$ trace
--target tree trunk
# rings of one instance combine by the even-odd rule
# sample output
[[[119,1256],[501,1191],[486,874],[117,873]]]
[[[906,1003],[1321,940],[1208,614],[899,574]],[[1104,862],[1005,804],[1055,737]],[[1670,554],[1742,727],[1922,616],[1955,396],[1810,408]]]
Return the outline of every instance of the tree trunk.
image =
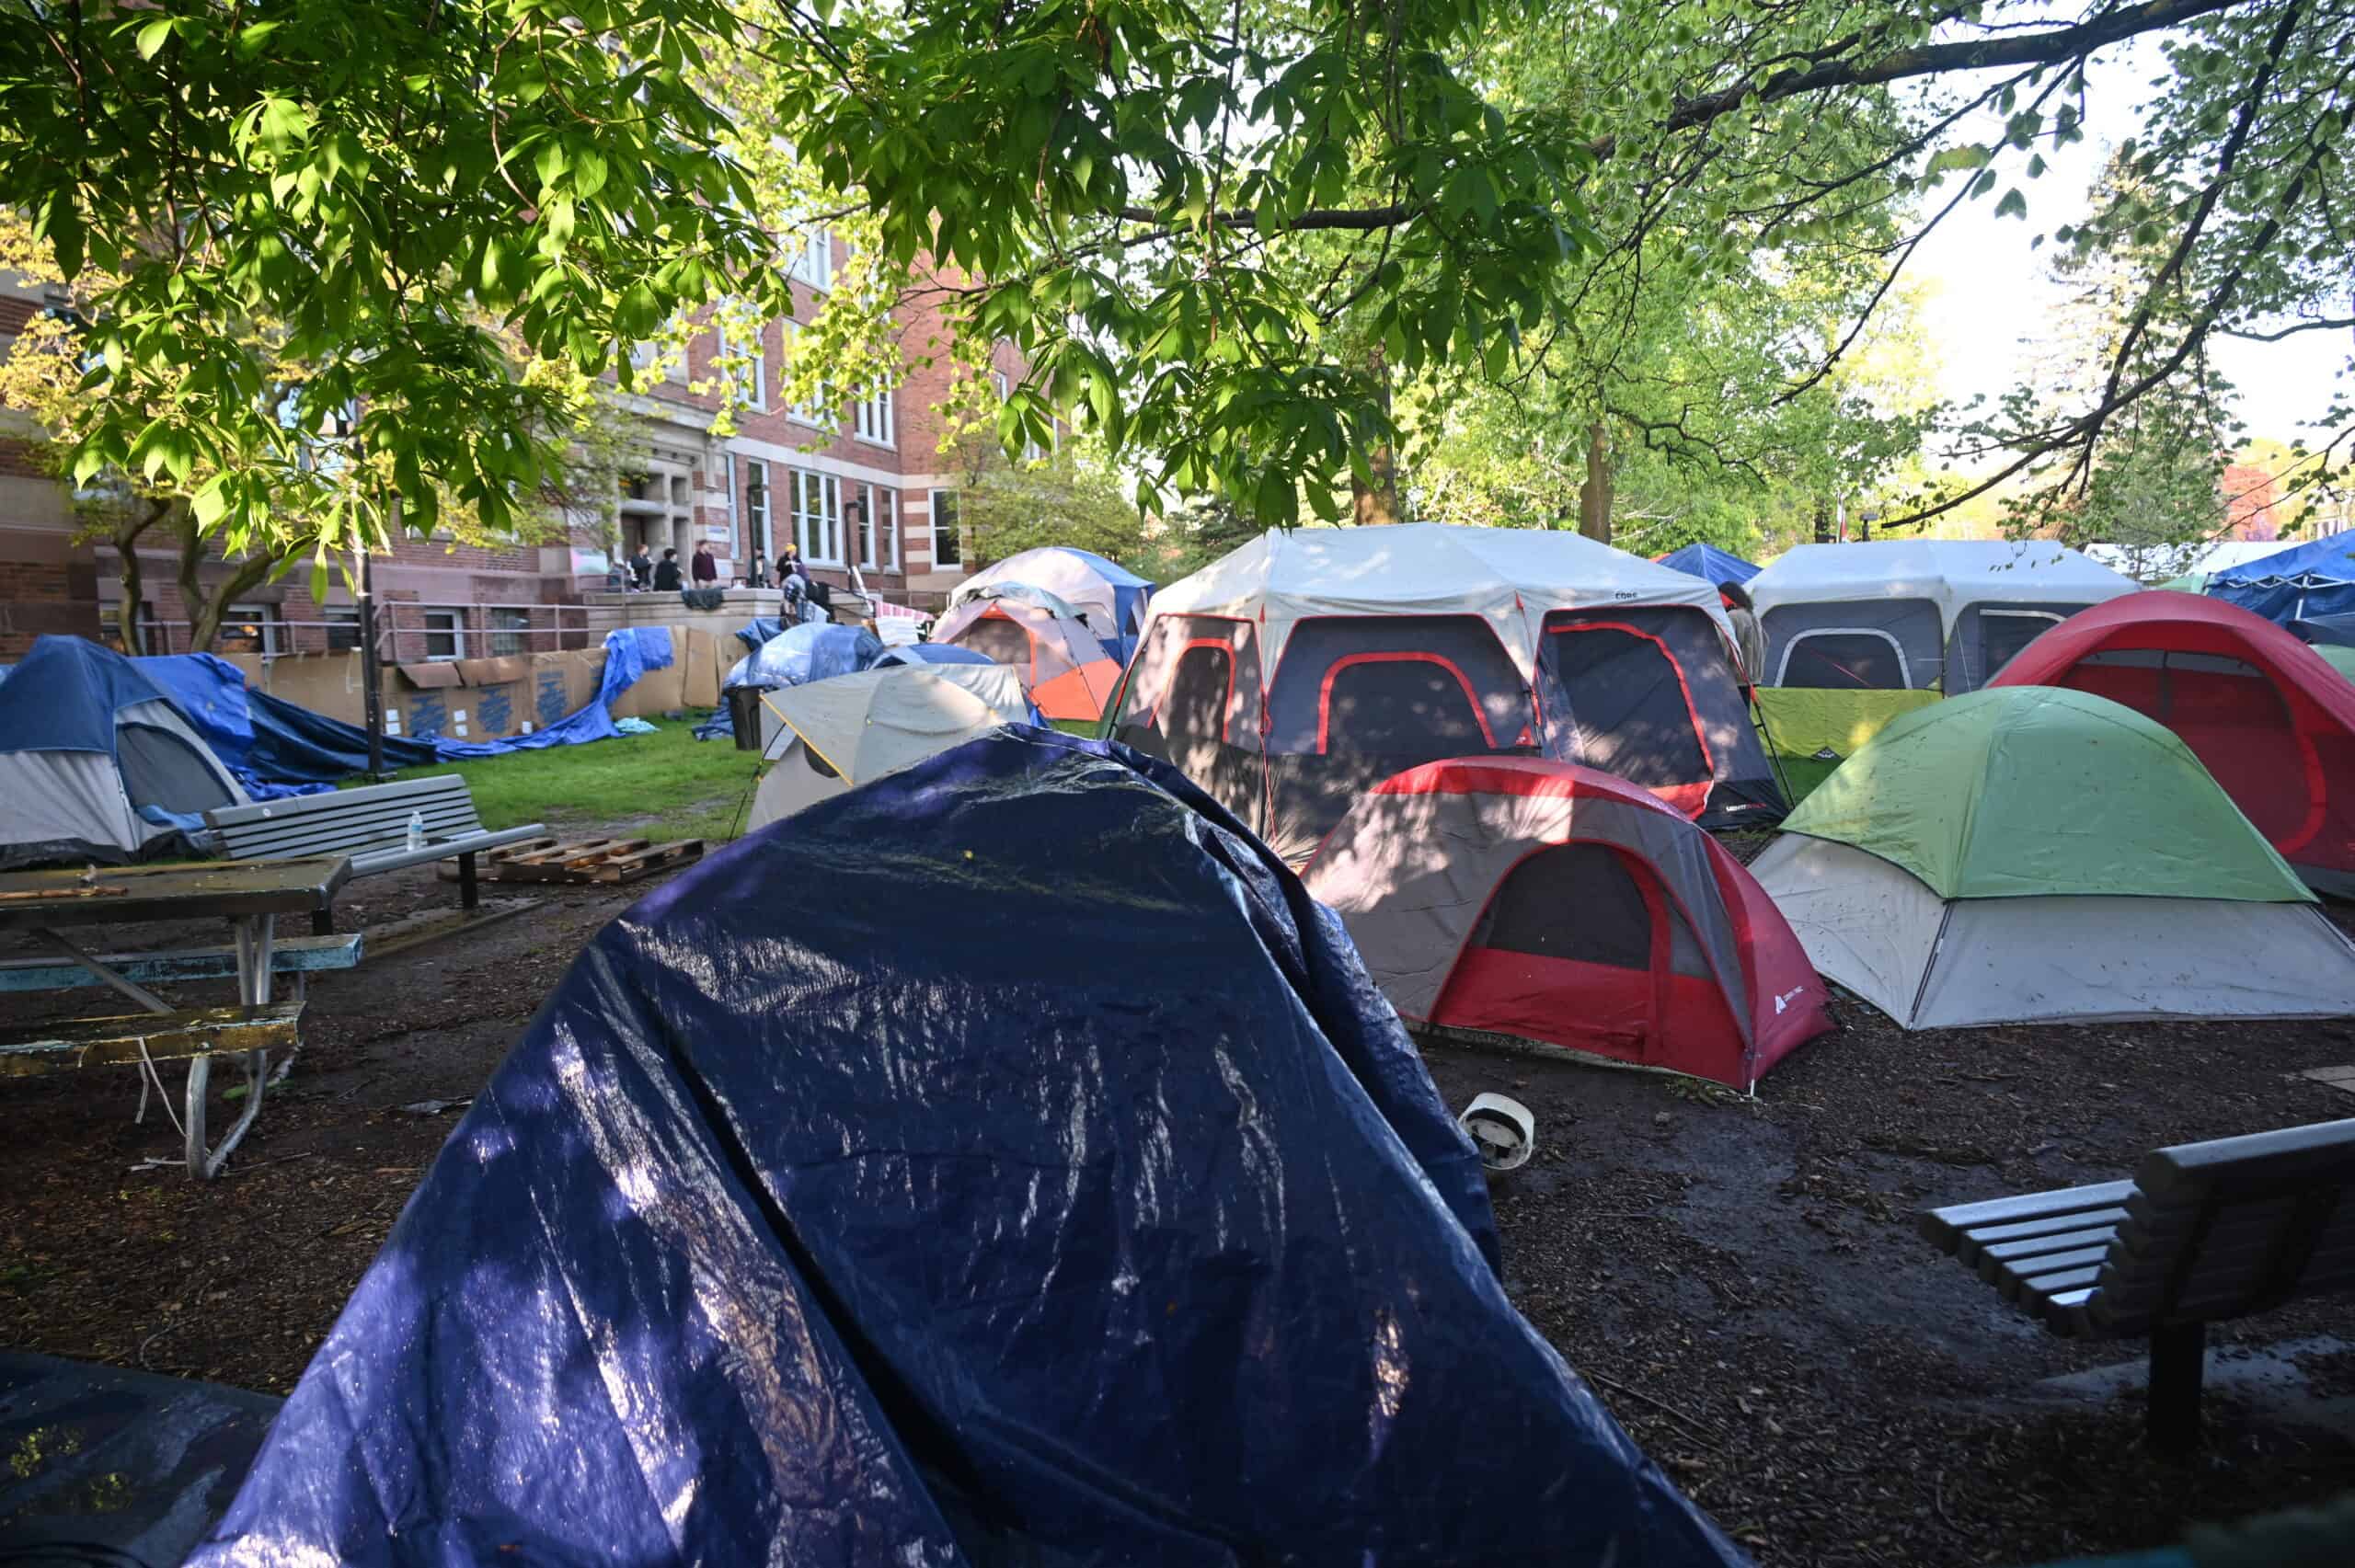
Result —
[[[1373,482],[1371,486],[1363,479],[1352,475],[1353,521],[1360,525],[1390,525],[1404,521],[1400,509],[1394,452],[1387,443],[1376,447],[1367,457]]]
[[[136,542],[171,509],[169,499],[150,499],[144,512],[117,527],[111,538],[118,554],[118,578],[122,592],[117,607],[117,632],[125,654],[136,655],[144,652],[138,617],[144,596],[143,567],[136,552]]]
[[[1359,525],[1391,525],[1404,521],[1399,498],[1395,450],[1386,441],[1375,447],[1366,457],[1370,479],[1352,474],[1352,521]],[[1390,406],[1390,386],[1384,350],[1378,341],[1367,350],[1366,370],[1385,414]]]
[[[1580,531],[1584,536],[1607,544],[1612,540],[1612,479],[1610,471],[1607,429],[1599,418],[1589,425],[1586,458],[1586,476],[1580,493]]]
[[[268,555],[249,555],[236,564],[227,578],[208,593],[200,572],[211,543],[197,526],[192,514],[183,512],[178,520],[180,551],[177,575],[190,625],[190,652],[212,651],[229,605],[268,577],[279,557]]]

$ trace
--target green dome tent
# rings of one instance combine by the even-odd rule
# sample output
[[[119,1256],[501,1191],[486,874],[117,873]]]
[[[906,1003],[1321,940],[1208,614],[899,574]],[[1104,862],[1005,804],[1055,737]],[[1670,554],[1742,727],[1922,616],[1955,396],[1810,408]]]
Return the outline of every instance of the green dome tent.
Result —
[[[1818,970],[1912,1028],[2151,1017],[2334,1016],[2355,1013],[2355,948],[2319,913],[2309,892],[2176,735],[2126,707],[2086,692],[2022,686],[1973,692],[1897,719],[1808,797],[1752,869],[1790,921]]]

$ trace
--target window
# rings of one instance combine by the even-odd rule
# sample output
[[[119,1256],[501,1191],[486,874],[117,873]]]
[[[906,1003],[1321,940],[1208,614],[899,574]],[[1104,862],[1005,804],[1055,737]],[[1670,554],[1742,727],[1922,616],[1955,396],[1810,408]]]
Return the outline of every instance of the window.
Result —
[[[826,406],[821,393],[819,400],[787,404],[786,410],[788,418],[819,429],[832,428],[833,417]],[[790,362],[794,344],[804,328],[801,324],[787,318],[781,323],[786,361]],[[785,373],[785,366],[781,363],[780,377]],[[784,396],[780,381],[780,397]]]
[[[959,532],[957,491],[950,489],[935,489],[930,494],[930,515],[935,567],[961,565],[961,541]]]
[[[881,486],[861,486],[856,535],[857,564],[865,568],[896,570],[899,567],[897,492]]]
[[[840,481],[833,476],[801,471],[792,471],[792,500],[795,534],[805,560],[814,564],[844,565]]]
[[[488,612],[489,631],[488,646],[490,657],[503,657],[524,654],[529,650],[530,612],[520,608],[493,608]]]
[[[1906,690],[1912,685],[1911,670],[1896,637],[1878,628],[1832,628],[1807,631],[1792,640],[1785,648],[1777,686],[1845,690]]]
[[[663,345],[651,339],[632,345],[627,358],[634,372],[633,381],[641,384],[650,372],[656,372],[659,360],[659,380],[679,383],[686,379],[683,357],[675,352],[666,354]]]
[[[360,611],[355,607],[328,607],[321,610],[320,616],[327,627],[327,647],[329,651],[357,651],[361,646]]]
[[[1010,395],[1011,387],[1010,379],[1005,372],[993,372],[993,382],[998,402],[1004,404]]]
[[[740,345],[731,345],[725,327],[718,328],[718,354],[722,360],[740,353],[745,359],[742,367],[731,372],[733,386],[743,395],[746,406],[757,411],[764,411],[769,407],[764,334],[755,334],[749,341]]]
[[[749,459],[746,464],[746,512],[752,551],[766,555],[771,547],[769,470],[766,462]]]
[[[427,609],[422,613],[426,658],[430,660],[454,659],[460,657],[463,644],[463,612],[455,609]]]
[[[832,235],[824,225],[819,224],[795,231],[800,246],[788,269],[791,277],[815,289],[823,290],[830,288],[833,277]]]
[[[287,651],[284,624],[278,606],[260,604],[233,604],[224,612],[218,633],[219,645],[230,651],[275,655]]]
[[[857,438],[884,446],[892,446],[895,442],[893,393],[888,389],[882,389],[856,402],[854,407],[855,421],[854,429]]]

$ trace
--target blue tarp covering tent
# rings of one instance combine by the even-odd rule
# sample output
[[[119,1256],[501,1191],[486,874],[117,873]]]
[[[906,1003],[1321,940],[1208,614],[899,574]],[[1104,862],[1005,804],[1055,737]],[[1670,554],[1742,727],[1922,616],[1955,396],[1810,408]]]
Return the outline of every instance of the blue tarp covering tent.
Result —
[[[133,660],[190,712],[207,742],[235,773],[261,785],[257,796],[296,792],[282,786],[332,783],[365,770],[369,752],[366,730],[246,687],[241,672],[225,660],[201,653]],[[597,696],[572,714],[530,734],[477,742],[385,736],[382,744],[385,765],[395,769],[485,758],[514,751],[613,738],[620,733],[614,726],[609,704],[650,670],[666,668],[675,658],[667,628],[650,627],[610,631],[603,642],[606,656]]]
[[[883,647],[876,635],[863,626],[825,623],[808,623],[786,627],[741,658],[723,681],[723,690],[748,685],[766,688],[795,685],[867,669],[880,656]]]
[[[1506,1299],[1479,1166],[1338,926],[1252,838],[1173,771],[1102,744],[1018,728],[1000,731],[753,833],[646,898],[592,942],[449,1139],[284,1409],[236,1504],[194,1562],[779,1562],[804,1567],[951,1565],[1508,1562],[1663,1568],[1741,1562]],[[779,897],[824,867],[823,898]]]
[[[2311,616],[2289,621],[2285,627],[2302,640],[2311,645],[2338,646],[2355,646],[2355,612]]]
[[[921,642],[888,648],[875,662],[876,668],[903,664],[953,664],[983,665],[996,662],[979,650],[957,645]]]
[[[880,638],[865,627],[820,622],[783,626],[756,642],[764,629],[780,626],[773,618],[759,618],[735,635],[753,650],[737,662],[721,682],[723,692],[743,687],[765,689],[797,685],[869,669],[883,654]],[[698,740],[733,737],[734,716],[724,698],[722,704],[693,732]]]
[[[2280,623],[2355,612],[2355,535],[2340,534],[2305,543],[2209,575],[2205,592]]]
[[[1761,567],[1717,547],[1703,543],[1694,543],[1658,557],[1658,564],[1704,579],[1721,587],[1745,584],[1761,571]]]

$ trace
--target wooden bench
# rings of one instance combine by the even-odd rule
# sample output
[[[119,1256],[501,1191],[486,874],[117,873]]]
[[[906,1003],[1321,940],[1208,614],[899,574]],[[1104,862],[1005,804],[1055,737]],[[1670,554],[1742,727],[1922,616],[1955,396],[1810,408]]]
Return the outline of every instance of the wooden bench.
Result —
[[[2074,1337],[2150,1339],[2147,1428],[2154,1447],[2179,1452],[2197,1444],[2207,1324],[2256,1313],[2296,1299],[2355,1287],[2355,1118],[2159,1150],[2142,1159],[2132,1179],[1929,1210],[1918,1217],[1922,1233],[2055,1333]]]
[[[272,860],[333,854],[349,856],[354,878],[454,857],[459,863],[462,907],[477,908],[477,854],[497,847],[546,833],[539,823],[497,831],[485,830],[463,777],[446,774],[207,811],[204,821],[219,834],[229,859]],[[410,849],[407,836],[412,816],[422,817],[426,843]],[[333,932],[332,907],[313,915],[314,933],[323,935]]]

